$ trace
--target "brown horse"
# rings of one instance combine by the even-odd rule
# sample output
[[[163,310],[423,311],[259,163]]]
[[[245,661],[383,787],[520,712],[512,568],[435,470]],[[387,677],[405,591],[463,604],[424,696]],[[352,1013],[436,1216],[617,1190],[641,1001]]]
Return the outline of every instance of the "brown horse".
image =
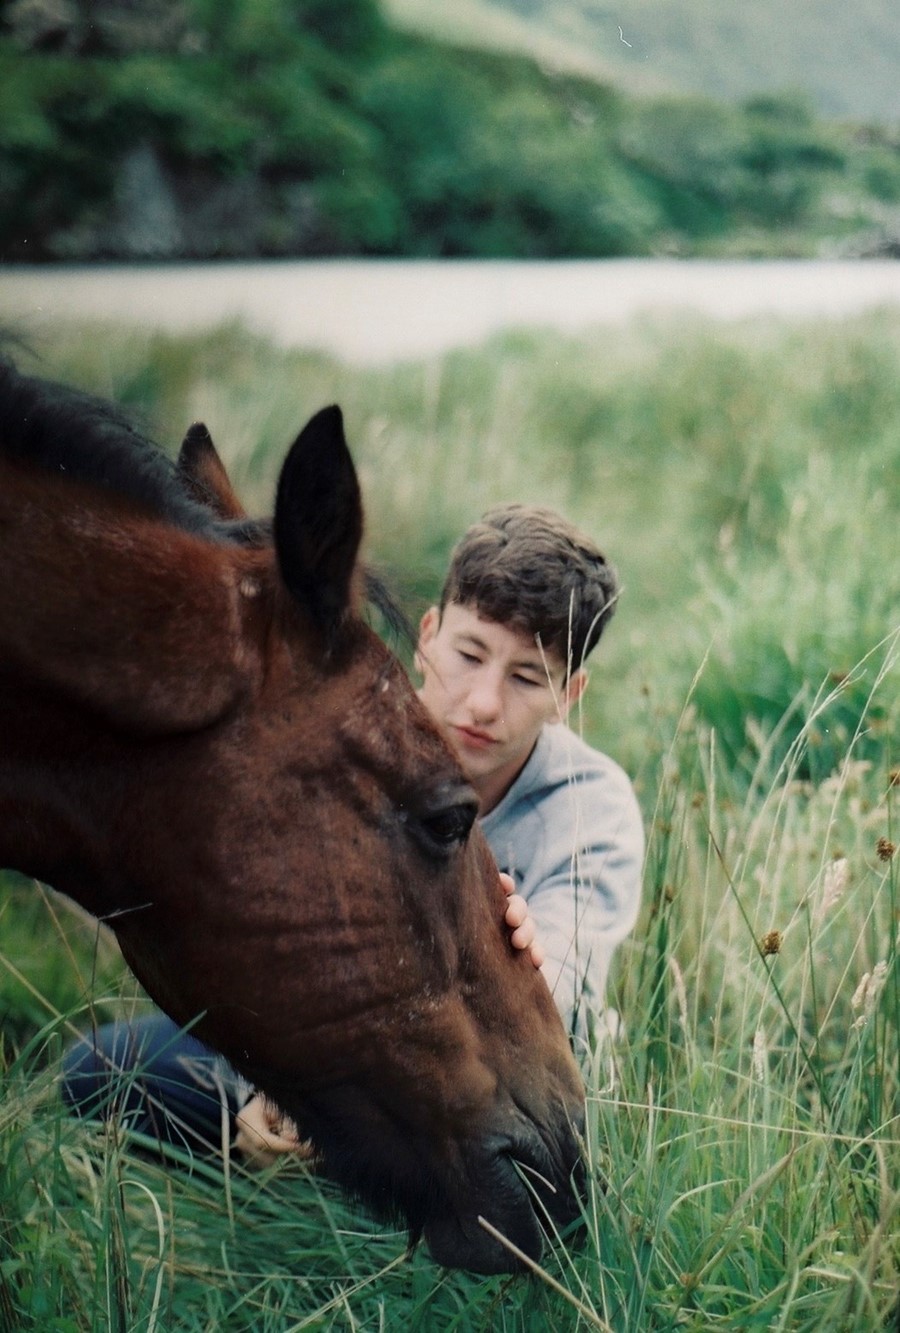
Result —
[[[358,562],[363,510],[338,408],[324,409],[302,431],[283,465],[271,524],[246,519],[203,428],[190,431],[177,466],[110,405],[0,365],[0,862],[68,894],[114,929],[127,961],[152,997],[181,1024],[202,1016],[193,1030],[275,1100],[315,1141],[328,1173],[383,1218],[402,1218],[441,1263],[489,1272],[515,1269],[515,1259],[478,1224],[481,1215],[531,1257],[541,1252],[541,1215],[565,1224],[578,1212],[571,1177],[577,1166],[583,1088],[542,976],[508,942],[497,872],[477,827],[475,799],[396,660],[362,617],[366,576]]]

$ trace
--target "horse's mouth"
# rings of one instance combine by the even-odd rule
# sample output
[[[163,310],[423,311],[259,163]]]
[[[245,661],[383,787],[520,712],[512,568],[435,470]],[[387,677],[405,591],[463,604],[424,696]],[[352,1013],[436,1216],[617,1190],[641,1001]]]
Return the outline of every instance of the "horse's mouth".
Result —
[[[532,1211],[526,1235],[523,1225],[524,1218],[517,1218],[514,1239],[488,1219],[480,1214],[471,1219],[442,1219],[427,1226],[424,1235],[430,1254],[436,1263],[445,1267],[489,1275],[521,1271],[529,1265],[519,1256],[524,1255],[533,1262],[538,1262],[543,1248],[541,1230]]]
[[[543,1176],[509,1155],[504,1155],[494,1164],[489,1185],[478,1190],[465,1212],[430,1220],[424,1227],[424,1236],[433,1259],[443,1266],[487,1274],[520,1272],[540,1259],[546,1235],[571,1224],[580,1214],[579,1196],[583,1179],[583,1167],[579,1159],[568,1179],[555,1186]]]

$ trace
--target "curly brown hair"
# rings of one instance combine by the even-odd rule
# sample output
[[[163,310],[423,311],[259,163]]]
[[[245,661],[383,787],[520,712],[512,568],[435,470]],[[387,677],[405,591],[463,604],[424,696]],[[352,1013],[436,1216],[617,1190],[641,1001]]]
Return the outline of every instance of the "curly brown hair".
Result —
[[[546,651],[553,651],[570,673],[579,668],[596,645],[620,595],[617,573],[591,539],[552,509],[519,504],[494,506],[464,534],[454,549],[441,596],[440,612],[450,603],[473,607],[485,618],[534,636]]]

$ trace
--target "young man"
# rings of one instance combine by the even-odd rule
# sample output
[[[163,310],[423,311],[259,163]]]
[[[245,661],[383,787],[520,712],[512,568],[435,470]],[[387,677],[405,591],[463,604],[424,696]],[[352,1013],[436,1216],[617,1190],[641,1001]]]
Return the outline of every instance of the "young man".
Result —
[[[617,576],[595,545],[553,511],[509,504],[492,510],[466,533],[454,552],[439,605],[428,610],[422,620],[417,665],[424,678],[419,692],[479,796],[482,827],[500,868],[514,879],[517,894],[524,900],[544,956],[543,971],[570,1033],[577,1041],[585,1036],[602,1009],[609,966],[615,947],[634,926],[639,904],[644,829],[630,781],[615,763],[583,742],[564,722],[588,685],[585,663],[613,612],[618,595]]]
[[[587,746],[564,722],[588,684],[585,663],[613,612],[618,595],[617,576],[595,545],[553,511],[512,504],[492,509],[466,533],[454,551],[441,598],[422,618],[416,663],[423,680],[419,693],[479,797],[481,825],[499,866],[508,898],[506,919],[515,947],[530,949],[533,962],[542,968],[573,1041],[583,1043],[600,1019],[613,950],[634,926],[639,904],[644,829],[630,782],[613,760]],[[220,1140],[220,1105],[237,1118],[236,1149],[260,1163],[299,1146],[292,1130],[260,1096],[241,1106],[240,1090],[228,1082],[212,1054],[159,1015],[133,1025],[110,1025],[99,1033],[97,1046],[79,1042],[65,1057],[64,1096],[82,1115],[97,1110],[109,1092],[109,1065],[142,1068],[143,1082],[124,1095],[135,1125],[168,1140],[182,1141],[185,1129],[215,1143]]]

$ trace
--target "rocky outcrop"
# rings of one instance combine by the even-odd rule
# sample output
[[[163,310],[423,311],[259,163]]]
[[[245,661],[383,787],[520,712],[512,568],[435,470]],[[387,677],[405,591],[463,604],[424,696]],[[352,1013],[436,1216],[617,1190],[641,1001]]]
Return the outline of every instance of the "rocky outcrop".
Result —
[[[137,261],[226,258],[329,253],[327,228],[315,203],[313,186],[300,182],[270,182],[255,174],[224,178],[198,165],[167,166],[158,150],[146,142],[127,153],[120,164],[111,201],[102,213],[45,238],[45,258],[74,262],[100,259]]]

